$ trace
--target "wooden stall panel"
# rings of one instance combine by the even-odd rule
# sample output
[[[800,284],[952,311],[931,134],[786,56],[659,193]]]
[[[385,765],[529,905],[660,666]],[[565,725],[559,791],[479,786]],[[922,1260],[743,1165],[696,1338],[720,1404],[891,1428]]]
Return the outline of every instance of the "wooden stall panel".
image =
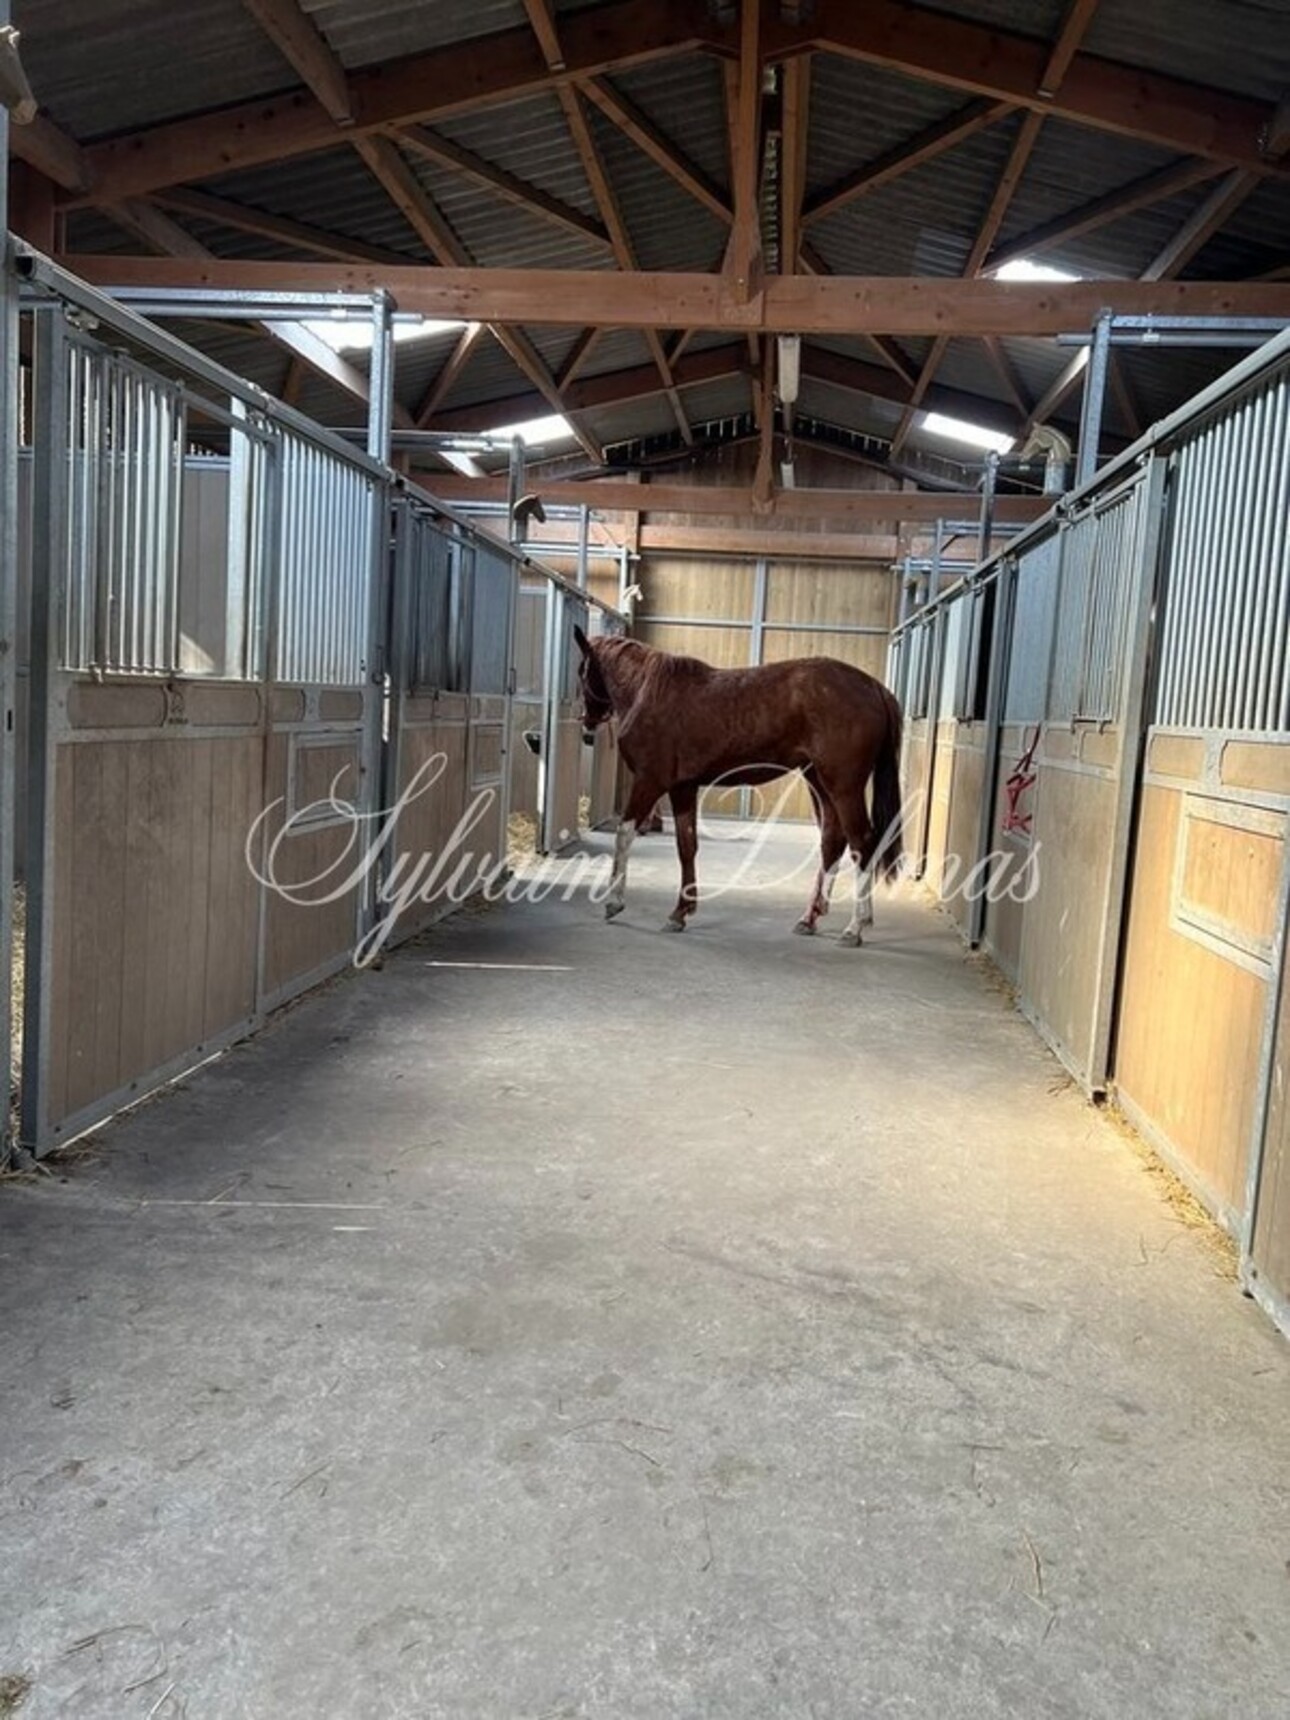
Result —
[[[922,876],[926,861],[925,820],[918,811],[924,804],[931,789],[931,769],[933,757],[934,724],[926,717],[906,721],[904,730],[902,796],[906,810],[914,809],[914,816],[906,818],[905,847],[907,862],[915,876]]]
[[[273,883],[301,892],[308,900],[290,900],[274,887],[266,893],[262,981],[265,1007],[273,1007],[344,963],[356,945],[364,883],[356,876],[364,841],[351,816],[329,805],[333,783],[338,775],[337,800],[362,804],[361,733],[336,734],[317,730],[278,729],[269,737],[266,773],[266,804],[277,803],[277,811],[266,823],[266,838],[272,843],[289,817],[296,822],[276,843],[273,855]]]
[[[995,889],[987,903],[983,946],[1010,981],[1018,978],[1024,908],[1023,898],[1028,887],[1028,867],[1033,849],[1027,820],[1033,818],[1033,789],[1016,786],[1010,797],[1009,778],[1025,775],[1021,762],[1029,746],[1033,730],[1021,725],[1005,725],[1002,732],[995,801],[997,812],[989,846],[1000,855],[1000,881],[1008,880],[1012,887]]]
[[[402,878],[420,880],[414,897],[398,920],[396,936],[407,936],[451,911],[456,904],[446,897],[443,889],[461,857],[456,837],[467,809],[466,770],[468,734],[465,697],[452,694],[404,699],[399,751],[399,784],[401,796],[424,784],[404,800],[389,859],[403,862]]]
[[[1284,1325],[1290,1330],[1290,975],[1283,973],[1274,1041],[1267,1121],[1249,1265],[1259,1294],[1274,1305]],[[1290,940],[1283,952],[1283,964],[1290,961]]]
[[[968,932],[971,907],[967,886],[977,883],[971,874],[976,863],[982,797],[985,779],[985,759],[983,725],[958,724],[951,762],[952,772],[946,840],[941,879],[941,895],[960,930]]]
[[[248,1023],[256,1010],[257,887],[245,857],[246,836],[261,805],[262,745],[259,734],[198,738],[175,732],[132,739],[88,740],[62,745],[56,755],[53,790],[55,865],[52,883],[49,1063],[44,1112],[57,1134],[106,1097],[147,1085],[146,1077]]]
[[[652,555],[643,564],[639,575],[644,595],[638,614],[639,621],[647,624],[652,616],[683,617],[752,623],[755,587],[755,564],[751,562],[681,558]],[[689,654],[703,656],[701,650]]]
[[[888,568],[880,564],[858,562],[828,563],[772,560],[768,566],[766,624],[786,623],[823,628],[842,626],[868,626],[880,630],[884,662],[887,636],[894,622],[898,592],[897,582]],[[807,633],[801,654],[838,654]]]
[[[1025,912],[1019,970],[1022,1007],[1073,1070],[1084,1074],[1093,1061],[1092,1035],[1101,978],[1099,940],[1092,932],[1105,921],[1119,786],[1108,774],[1062,765],[1052,754],[1073,752],[1069,732],[1049,730],[1043,741],[1048,754],[1040,763],[1035,792],[1034,830],[1040,886]]]
[[[634,635],[645,643],[675,654],[695,656],[717,668],[740,668],[748,666],[749,632],[743,629],[665,624],[650,621],[648,617],[641,617]]]
[[[1268,976],[1240,948],[1266,926],[1267,902],[1276,900],[1275,881],[1262,900],[1251,895],[1231,859],[1247,839],[1232,829],[1188,817],[1188,792],[1151,783],[1144,786],[1130,902],[1115,1062],[1116,1091],[1134,1121],[1166,1150],[1223,1221],[1232,1225],[1243,1203]],[[1226,925],[1235,934],[1226,951],[1215,929]],[[1273,862],[1279,874],[1281,842],[1264,837],[1274,851]],[[1200,922],[1187,914],[1190,891]]]

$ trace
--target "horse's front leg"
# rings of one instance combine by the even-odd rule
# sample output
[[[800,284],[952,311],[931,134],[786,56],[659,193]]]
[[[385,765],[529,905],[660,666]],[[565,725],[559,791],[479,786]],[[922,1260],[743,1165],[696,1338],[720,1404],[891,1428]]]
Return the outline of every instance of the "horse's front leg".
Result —
[[[677,848],[681,869],[681,884],[677,902],[665,925],[667,931],[684,931],[688,918],[697,910],[697,890],[695,860],[697,853],[697,788],[673,790],[670,797],[674,817]]]
[[[635,837],[647,823],[661,792],[659,785],[638,777],[633,783],[625,810],[620,820],[616,836],[613,865],[609,888],[605,901],[605,917],[610,920],[623,911],[626,904],[626,888],[628,855]]]

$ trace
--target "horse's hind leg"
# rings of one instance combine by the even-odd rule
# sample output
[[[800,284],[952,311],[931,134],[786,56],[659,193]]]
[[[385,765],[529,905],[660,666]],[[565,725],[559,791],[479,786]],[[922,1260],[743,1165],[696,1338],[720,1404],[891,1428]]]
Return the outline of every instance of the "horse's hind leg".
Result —
[[[626,808],[620,820],[616,835],[613,865],[609,888],[605,898],[605,917],[610,920],[623,911],[626,904],[626,885],[628,856],[635,837],[645,825],[660,794],[659,786],[641,778],[636,778],[630,792]]]
[[[814,935],[817,921],[829,911],[831,891],[846,843],[843,827],[832,801],[815,781],[808,778],[820,833],[820,863],[806,910],[793,929],[801,935]]]
[[[676,904],[664,928],[671,931],[684,931],[688,917],[697,910],[697,891],[695,861],[697,853],[697,789],[688,787],[671,791],[670,797],[674,818],[677,849],[681,867],[681,886]]]
[[[843,946],[859,947],[863,940],[863,928],[873,924],[871,867],[877,844],[877,835],[867,812],[863,791],[849,790],[833,795],[855,868],[855,891],[851,918],[838,939]]]

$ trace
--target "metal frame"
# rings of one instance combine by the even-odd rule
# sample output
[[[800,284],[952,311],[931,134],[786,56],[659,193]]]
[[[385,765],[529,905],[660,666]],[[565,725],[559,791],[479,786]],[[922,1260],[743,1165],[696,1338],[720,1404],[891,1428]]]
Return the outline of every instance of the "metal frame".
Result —
[[[15,775],[17,490],[18,404],[18,366],[17,289],[7,257],[0,259],[0,1082],[0,1169],[7,1163],[10,1149],[11,1067],[13,1025],[10,1002],[13,949]],[[7,232],[9,110],[0,102],[0,233]],[[11,10],[9,0],[0,0],[0,27],[8,24]]]
[[[1262,1278],[1254,1252],[1261,1199],[1279,1027],[1284,995],[1290,982],[1290,824],[1288,816],[1272,951],[1266,1010],[1259,1057],[1256,1093],[1245,1189],[1245,1209],[1240,1232],[1240,1281],[1246,1290],[1286,1333],[1290,1335],[1290,1286],[1274,1287]]]

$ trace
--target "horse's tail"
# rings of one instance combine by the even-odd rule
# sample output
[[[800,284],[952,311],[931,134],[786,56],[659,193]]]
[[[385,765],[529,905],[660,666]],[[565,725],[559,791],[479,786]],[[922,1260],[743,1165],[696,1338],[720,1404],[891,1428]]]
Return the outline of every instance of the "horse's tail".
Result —
[[[877,873],[886,878],[894,878],[898,871],[902,853],[902,806],[900,780],[900,763],[903,720],[899,702],[887,688],[879,687],[887,720],[886,731],[875,765],[873,780],[872,820],[879,838],[873,864]]]

